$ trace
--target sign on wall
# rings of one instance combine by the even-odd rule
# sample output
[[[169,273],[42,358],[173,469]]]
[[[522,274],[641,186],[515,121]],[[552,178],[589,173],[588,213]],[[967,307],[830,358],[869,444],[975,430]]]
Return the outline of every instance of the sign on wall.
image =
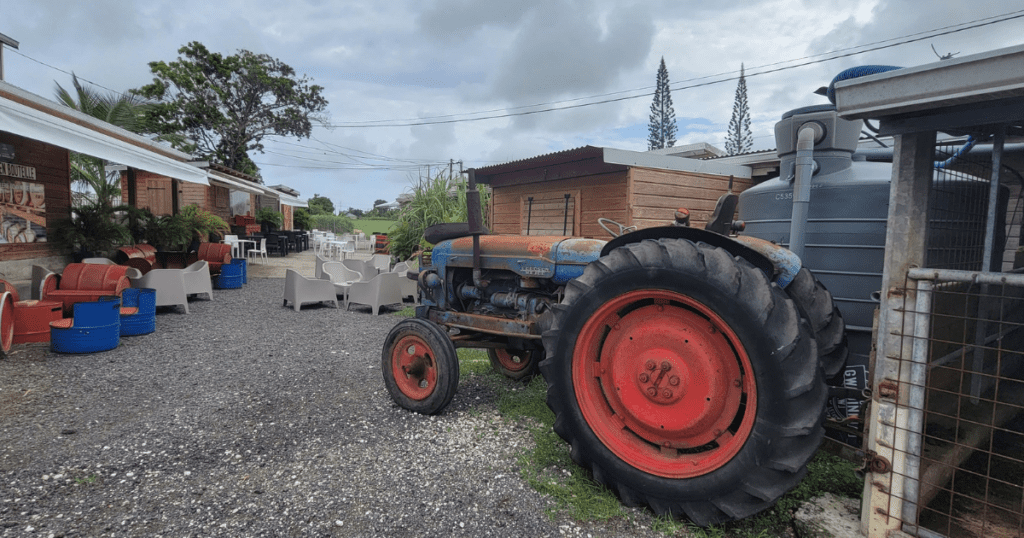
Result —
[[[0,244],[15,243],[30,243],[46,241],[45,194],[44,185],[35,182],[14,180],[7,177],[0,177]],[[19,166],[19,168],[30,170],[34,178],[34,168]],[[0,170],[0,174],[6,175],[6,170]]]

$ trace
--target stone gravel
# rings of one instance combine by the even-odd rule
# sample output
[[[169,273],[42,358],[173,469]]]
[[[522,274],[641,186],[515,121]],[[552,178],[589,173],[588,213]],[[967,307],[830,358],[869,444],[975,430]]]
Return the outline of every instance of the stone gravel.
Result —
[[[124,338],[117,350],[89,355],[52,354],[45,345],[16,346],[13,355],[0,362],[0,536],[655,536],[648,513],[633,510],[630,517],[606,522],[576,522],[563,515],[548,516],[551,500],[531,489],[520,476],[516,460],[532,443],[525,427],[498,415],[493,390],[484,379],[464,375],[452,406],[441,416],[427,417],[399,409],[386,393],[381,379],[380,348],[387,332],[400,318],[353,305],[350,311],[310,305],[298,312],[282,307],[283,279],[253,278],[242,290],[214,290],[214,300],[194,299],[186,316],[180,309],[159,309],[155,334]]]

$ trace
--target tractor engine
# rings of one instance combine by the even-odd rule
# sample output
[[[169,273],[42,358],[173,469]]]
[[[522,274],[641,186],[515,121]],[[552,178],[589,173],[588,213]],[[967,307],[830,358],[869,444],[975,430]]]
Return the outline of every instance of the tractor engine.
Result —
[[[564,285],[571,280],[581,276],[586,265],[598,258],[605,241],[590,239],[555,236],[480,236],[480,277],[474,278],[473,265],[473,238],[467,236],[440,242],[433,249],[429,268],[425,267],[420,276],[422,294],[421,303],[441,323],[467,331],[485,333],[481,337],[499,342],[505,338],[539,340],[538,320],[560,301]],[[465,322],[483,315],[493,321],[484,326]]]

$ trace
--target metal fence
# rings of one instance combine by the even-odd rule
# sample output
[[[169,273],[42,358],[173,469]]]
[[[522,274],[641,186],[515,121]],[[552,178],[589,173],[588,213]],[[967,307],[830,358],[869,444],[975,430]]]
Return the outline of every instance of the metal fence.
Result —
[[[891,473],[875,473],[868,487],[887,493],[868,505],[869,536],[889,536],[881,530],[898,528],[909,535],[925,537],[1024,538],[1024,301],[1024,274],[1012,270],[1021,232],[1021,180],[1015,171],[1002,168],[1002,186],[996,191],[990,189],[991,168],[986,158],[979,162],[961,161],[936,174],[929,198],[927,268],[911,269],[902,290],[890,290],[890,296],[903,296],[902,307],[889,302],[890,318],[901,320],[899,331],[890,326],[891,335],[879,360],[885,380],[876,387],[875,441],[891,458]],[[990,213],[991,200],[998,204]]]

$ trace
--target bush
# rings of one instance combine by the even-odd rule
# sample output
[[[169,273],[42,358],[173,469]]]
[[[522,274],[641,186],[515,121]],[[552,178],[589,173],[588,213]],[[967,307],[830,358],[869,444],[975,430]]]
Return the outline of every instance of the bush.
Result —
[[[310,216],[310,229],[316,229],[322,231],[329,231],[336,234],[345,233],[351,233],[354,229],[354,224],[352,220],[342,216],[318,214]]]
[[[427,250],[432,246],[423,239],[424,230],[430,226],[442,223],[464,222],[468,220],[466,202],[467,183],[458,178],[453,178],[439,174],[414,191],[412,201],[399,211],[398,222],[388,235],[391,254],[399,259],[407,259],[417,248]],[[481,205],[485,207],[490,200],[487,190],[481,190]]]

